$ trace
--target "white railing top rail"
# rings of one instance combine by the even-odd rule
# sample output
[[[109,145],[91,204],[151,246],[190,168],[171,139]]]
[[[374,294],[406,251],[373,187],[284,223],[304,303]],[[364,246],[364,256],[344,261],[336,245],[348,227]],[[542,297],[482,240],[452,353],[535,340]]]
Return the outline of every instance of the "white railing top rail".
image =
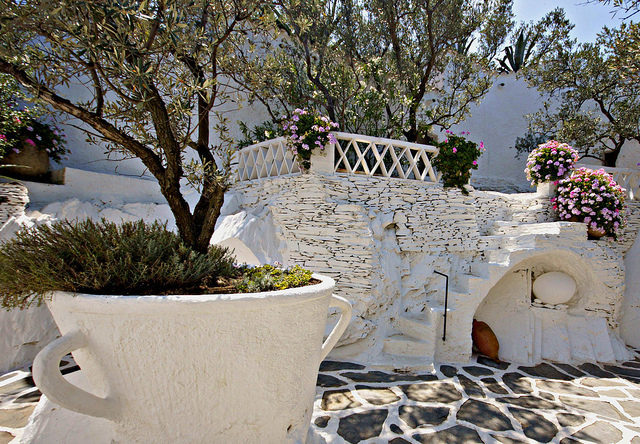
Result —
[[[333,132],[337,143],[328,145],[325,153],[313,153],[311,161],[313,170],[329,174],[338,173],[357,174],[434,182],[438,182],[438,177],[431,164],[430,159],[439,152],[437,147],[398,140],[340,132]],[[287,145],[285,138],[281,137],[252,145],[239,150],[237,154],[237,176],[240,181],[282,176],[300,173],[301,169]]]

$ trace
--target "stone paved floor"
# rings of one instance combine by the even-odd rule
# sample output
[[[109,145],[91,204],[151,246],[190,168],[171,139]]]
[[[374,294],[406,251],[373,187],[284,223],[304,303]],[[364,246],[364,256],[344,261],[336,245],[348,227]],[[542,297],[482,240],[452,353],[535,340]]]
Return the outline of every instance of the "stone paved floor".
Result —
[[[321,367],[312,423],[316,431],[330,443],[479,443],[558,442],[564,444],[579,442],[614,443],[619,442],[640,444],[640,359],[616,365],[585,364],[578,366],[549,363],[529,367],[506,363],[499,364],[479,356],[469,365],[437,365],[435,374],[416,374],[374,370],[355,363],[324,361]]]
[[[574,366],[552,363],[529,367],[506,363],[497,364],[480,356],[468,365],[437,365],[435,374],[381,371],[356,363],[325,361],[321,366],[312,422],[315,431],[329,443],[487,443],[550,442],[566,444],[577,442],[613,443],[618,442],[640,444],[640,358],[613,366],[589,364]],[[40,396],[28,368],[0,376],[0,444],[8,443],[20,435]],[[78,370],[70,357],[62,362],[63,374]]]
[[[23,429],[27,424],[29,418],[40,398],[41,394],[35,386],[29,368],[24,369],[15,371],[0,376],[0,444],[6,444],[10,442],[21,435]],[[70,355],[61,361],[61,370],[64,375],[80,369],[75,364]]]

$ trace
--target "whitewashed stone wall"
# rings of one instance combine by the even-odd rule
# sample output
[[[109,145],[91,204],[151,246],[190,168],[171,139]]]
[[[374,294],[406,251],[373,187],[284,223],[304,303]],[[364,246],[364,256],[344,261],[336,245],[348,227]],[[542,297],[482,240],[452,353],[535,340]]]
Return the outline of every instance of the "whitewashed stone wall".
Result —
[[[36,354],[46,345],[58,335],[58,330],[46,306],[32,306],[25,310],[8,310],[0,309],[0,374],[31,363]],[[17,221],[24,217],[26,205],[29,201],[27,188],[18,184],[0,184],[0,241],[11,237],[19,225]]]
[[[403,316],[419,317],[422,313],[443,304],[444,280],[433,272],[438,271],[451,275],[450,290],[453,294],[451,305],[453,320],[457,309],[463,332],[458,344],[454,340],[442,352],[443,358],[469,355],[472,349],[463,336],[470,333],[470,321],[479,305],[498,281],[518,263],[529,260],[538,268],[538,273],[559,268],[567,258],[578,258],[577,267],[569,270],[576,279],[583,279],[573,311],[581,316],[598,316],[612,332],[617,331],[625,283],[623,256],[635,237],[631,229],[625,232],[618,243],[611,241],[588,241],[583,224],[553,223],[554,217],[548,198],[540,198],[534,193],[514,194],[474,191],[466,197],[458,189],[443,189],[441,185],[414,181],[341,174],[305,174],[239,183],[233,189],[239,211],[272,216],[288,264],[298,264],[336,278],[337,292],[354,303],[354,316],[350,327],[340,343],[344,355],[356,355],[373,362],[385,352],[385,341],[402,331]],[[480,273],[476,270],[487,262],[493,269]],[[638,224],[633,209],[630,225]]]
[[[0,228],[12,217],[23,213],[29,201],[27,188],[17,183],[0,183]]]

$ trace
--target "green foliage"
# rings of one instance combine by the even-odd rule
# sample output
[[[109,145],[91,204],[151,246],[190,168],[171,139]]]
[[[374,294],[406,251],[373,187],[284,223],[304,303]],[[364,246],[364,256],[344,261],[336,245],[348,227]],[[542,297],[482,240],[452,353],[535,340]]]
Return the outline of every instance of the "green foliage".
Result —
[[[244,137],[237,144],[239,149],[261,142],[279,137],[283,135],[283,131],[281,126],[276,124],[271,121],[265,121],[265,122],[258,124],[251,129],[243,122],[239,122],[239,127]]]
[[[65,148],[64,137],[58,128],[37,120],[44,112],[39,106],[25,106],[24,104],[29,98],[19,86],[13,77],[0,73],[0,159],[12,152],[20,152],[24,145],[30,145],[46,151],[51,159],[58,161],[69,151]]]
[[[439,152],[432,162],[438,173],[442,174],[442,180],[445,187],[457,187],[465,194],[469,193],[464,187],[469,181],[471,177],[471,170],[478,168],[477,160],[484,150],[484,145],[482,141],[479,145],[462,137],[447,131],[447,139],[443,142],[439,144]]]
[[[0,10],[0,72],[10,74],[32,93],[35,101],[80,119],[90,141],[104,142],[108,150],[138,158],[156,179],[174,215],[180,235],[185,242],[202,252],[207,250],[231,175],[230,163],[236,147],[227,130],[229,109],[236,107],[243,76],[251,70],[239,48],[249,52],[257,50],[253,39],[273,31],[273,14],[266,3],[258,0],[225,0],[195,1],[191,0],[153,1],[112,0],[106,1],[66,0],[59,2],[35,0],[26,2],[4,1]],[[181,193],[181,180],[185,177],[198,188],[201,198],[191,207]],[[86,95],[65,99],[66,87],[70,84],[86,85]],[[211,144],[211,132],[216,132],[217,145]]]
[[[532,54],[538,38],[538,35],[531,33],[525,34],[524,30],[521,30],[516,41],[515,45],[507,46],[504,50],[505,54],[503,58],[498,60],[501,72],[517,72],[527,64]]]
[[[177,294],[200,293],[203,286],[216,286],[218,278],[234,276],[233,258],[227,249],[212,245],[206,253],[197,252],[184,243],[176,234],[168,231],[164,225],[157,223],[148,225],[141,221],[124,223],[120,225],[104,221],[98,223],[88,220],[75,223],[67,221],[53,223],[51,227],[42,225],[34,229],[19,232],[16,237],[0,246],[0,303],[5,308],[26,307],[34,303],[38,304],[52,291],[63,291],[98,294]]]
[[[339,124],[343,131],[422,142],[426,136],[422,130],[431,127],[447,128],[465,118],[471,104],[477,102],[491,87],[492,77],[484,71],[512,25],[512,0],[494,0],[483,2],[452,0],[420,2],[402,1],[339,2],[324,0],[287,0],[276,4],[274,13],[284,36],[269,47],[266,58],[256,61],[261,65],[260,76],[246,74],[253,96],[267,106],[275,120],[279,114],[291,115],[293,109],[308,107],[317,110]],[[476,45],[468,46],[472,39]]]
[[[595,43],[578,43],[566,36],[542,56],[538,64],[525,69],[525,75],[530,85],[538,89],[547,96],[542,107],[535,113],[527,116],[529,123],[528,133],[541,135],[565,141],[578,148],[581,157],[591,157],[601,160],[608,166],[614,166],[621,147],[629,140],[640,140],[640,82],[634,81],[628,76],[628,72],[616,65],[616,33],[603,32]]]
[[[299,287],[307,285],[311,281],[312,275],[311,271],[306,270],[297,265],[287,269],[284,269],[270,265],[265,265],[258,267],[250,267],[246,266],[241,269],[242,276],[235,285],[238,292],[257,292],[277,290]]]

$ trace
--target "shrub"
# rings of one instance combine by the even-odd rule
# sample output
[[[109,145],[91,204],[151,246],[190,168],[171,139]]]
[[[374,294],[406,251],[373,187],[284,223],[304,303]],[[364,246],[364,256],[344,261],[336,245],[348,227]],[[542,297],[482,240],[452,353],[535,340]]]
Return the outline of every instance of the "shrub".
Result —
[[[478,168],[477,160],[484,151],[484,145],[481,141],[479,145],[466,139],[462,136],[455,135],[450,131],[446,131],[447,137],[444,142],[438,144],[439,148],[439,154],[433,159],[432,164],[437,171],[442,175],[442,179],[444,187],[458,187],[464,194],[468,194],[464,187],[469,182],[471,175],[471,170]],[[464,134],[468,135],[468,132],[461,132]]]
[[[64,137],[58,128],[36,120],[42,113],[41,108],[20,106],[18,102],[26,101],[26,97],[22,92],[13,78],[8,76],[0,76],[0,159],[12,152],[19,153],[24,144],[31,145],[47,152],[50,158],[59,162],[68,151],[65,147]]]
[[[304,286],[310,283],[312,274],[311,271],[306,270],[297,265],[287,269],[282,268],[270,265],[266,265],[258,267],[242,267],[242,276],[235,285],[238,292],[256,292],[276,290],[281,290]]]
[[[573,165],[577,162],[579,157],[577,151],[567,144],[552,140],[548,141],[548,142],[541,144],[529,154],[526,165],[525,172],[532,185],[548,181],[556,181],[563,178],[573,169]]]
[[[570,177],[561,180],[558,186],[557,197],[552,199],[555,208],[558,212],[560,219],[565,220],[582,221],[586,223],[589,229],[612,236],[616,239],[617,231],[625,225],[624,190],[614,181],[613,177],[602,169],[596,171],[585,168],[580,168],[573,171]]]
[[[337,143],[336,139],[330,131],[338,127],[337,123],[331,122],[329,118],[314,111],[310,112],[306,109],[301,109],[297,108],[294,112],[290,120],[283,122],[283,131],[288,140],[289,147],[303,170],[310,168],[310,158],[313,150],[318,147],[324,151],[326,143]]]
[[[283,131],[281,126],[275,124],[271,121],[266,121],[251,128],[250,128],[243,122],[239,122],[239,127],[243,135],[242,139],[238,141],[238,148],[242,148],[261,142],[279,137],[283,135]]]
[[[163,223],[146,224],[142,221],[125,223],[118,225],[104,220],[98,223],[88,220],[75,223],[65,221],[57,222],[50,226],[45,225],[18,233],[16,237],[0,246],[0,302],[4,308],[27,307],[33,303],[40,304],[45,296],[52,291],[63,291],[99,294],[175,294],[202,293],[207,287],[216,286],[219,278],[234,276],[233,257],[227,249],[212,245],[206,253],[198,252],[186,245],[178,235],[167,230]]]

